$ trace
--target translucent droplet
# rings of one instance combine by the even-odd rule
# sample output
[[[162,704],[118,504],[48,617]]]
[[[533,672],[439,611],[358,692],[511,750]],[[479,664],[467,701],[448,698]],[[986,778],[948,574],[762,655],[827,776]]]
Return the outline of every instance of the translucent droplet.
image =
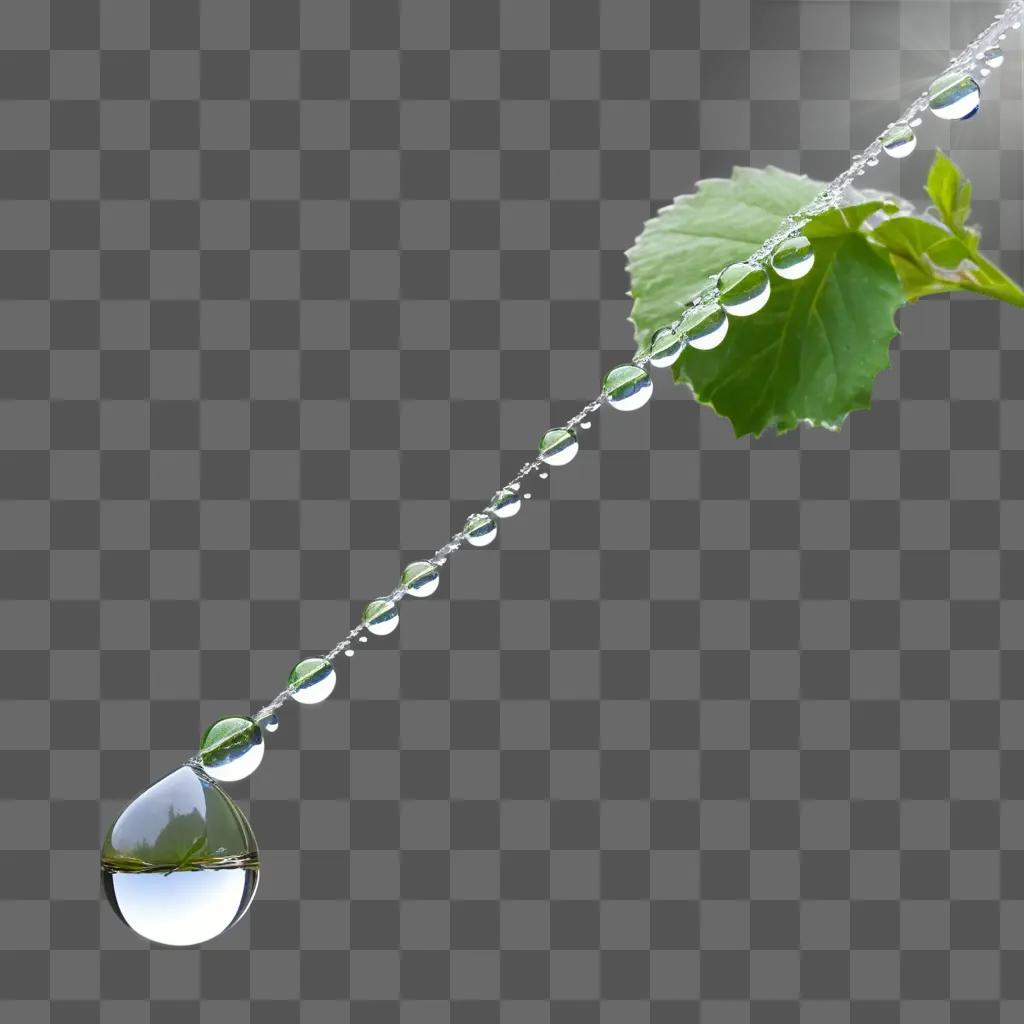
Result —
[[[664,327],[655,333],[651,340],[649,351],[649,361],[651,365],[660,368],[671,366],[677,359],[683,350],[684,342],[677,330],[672,327]]]
[[[540,479],[545,480],[549,478],[549,474],[546,472],[542,472],[538,474],[539,478]]]
[[[259,723],[264,732],[275,733],[278,729],[280,724],[278,716],[275,714],[271,714],[260,720]]]
[[[592,427],[592,423],[589,421],[584,421],[580,423],[581,429],[586,430],[590,430]]]
[[[345,650],[345,656],[349,658],[355,657],[355,651],[350,648]]]
[[[641,408],[649,401],[653,393],[653,384],[649,375],[641,368],[632,364],[624,364],[610,370],[603,380],[602,390],[612,408],[621,411],[630,411]]]
[[[728,318],[720,305],[716,303],[707,303],[691,308],[683,317],[681,323],[681,332],[688,345],[699,350],[709,350],[718,346],[724,339],[727,333],[729,324]]]
[[[1018,30],[1021,28],[1022,22],[1018,20],[1012,23],[1012,27],[1014,30]]]
[[[950,120],[957,119],[964,120],[976,114],[980,106],[980,89],[973,77],[960,71],[955,71],[942,76],[935,81],[927,91],[930,110],[941,119]]]
[[[468,517],[464,526],[464,532],[469,543],[474,546],[480,547],[488,545],[495,539],[497,532],[497,525],[494,519],[483,513],[476,513]]]
[[[527,493],[525,494],[524,495],[524,500],[529,500],[533,497],[531,493]]]
[[[539,455],[542,461],[553,466],[565,465],[573,459],[577,453],[579,448],[578,440],[573,430],[562,428],[556,428],[548,431],[543,435],[539,445]]]
[[[260,726],[250,717],[228,717],[219,720],[209,727],[202,737],[198,753],[198,757],[206,773],[216,780],[222,782],[238,781],[252,774],[262,761],[265,750]]]
[[[508,488],[495,493],[487,510],[500,518],[507,518],[513,516],[520,510],[521,502],[518,492],[518,488],[514,490]]]
[[[774,251],[771,258],[772,269],[781,277],[788,280],[794,280],[804,277],[812,269],[815,257],[811,243],[804,235],[795,235],[783,241]]]
[[[216,784],[186,764],[138,795],[112,824],[102,848],[100,868],[104,891],[114,911],[130,928],[147,940],[172,946],[193,946],[216,937],[237,921],[249,907],[259,880],[259,853],[253,833],[242,811]]]
[[[358,636],[358,642],[362,643],[364,644],[368,642],[368,638],[364,636],[360,636],[359,638]]]
[[[988,68],[997,69],[1003,65],[1005,58],[1005,54],[1001,47],[997,46],[992,46],[984,51],[981,55],[981,59]]]
[[[752,315],[762,309],[770,298],[770,284],[767,272],[757,264],[741,262],[728,267],[719,275],[718,282],[720,303],[728,313],[738,316]]]
[[[335,688],[336,675],[331,662],[323,658],[310,658],[299,662],[291,671],[288,681],[288,687],[293,699],[304,704],[314,704],[325,700]]]
[[[886,154],[897,159],[901,159],[911,154],[916,147],[917,143],[916,135],[908,125],[895,125],[887,130],[882,137],[882,147]]]
[[[914,128],[919,127],[923,123],[923,119],[919,116],[915,116],[909,123],[910,127]]]
[[[875,157],[869,157],[866,162],[868,166],[873,167],[877,166],[879,164],[879,160]]]
[[[415,561],[407,566],[404,570],[401,577],[401,584],[406,593],[415,597],[427,597],[435,593],[439,586],[439,569],[430,561]]]
[[[362,618],[363,623],[369,631],[375,635],[383,636],[392,633],[397,627],[399,623],[399,617],[397,605],[393,601],[385,599],[378,599],[369,603],[364,610]]]
[[[986,78],[991,75],[991,69],[984,67],[980,69],[980,73],[981,77]]]

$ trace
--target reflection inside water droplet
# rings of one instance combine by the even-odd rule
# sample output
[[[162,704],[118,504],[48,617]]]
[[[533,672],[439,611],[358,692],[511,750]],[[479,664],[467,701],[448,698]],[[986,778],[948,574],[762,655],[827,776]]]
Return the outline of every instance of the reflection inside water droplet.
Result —
[[[800,279],[810,272],[814,264],[814,252],[810,241],[804,235],[797,235],[784,240],[774,251],[771,258],[772,269],[781,277],[788,280]]]
[[[756,263],[740,262],[727,267],[718,277],[719,301],[727,312],[736,316],[745,316],[752,315],[762,309],[770,298],[770,284],[767,272]]]
[[[976,114],[980,106],[980,90],[976,81],[969,75],[958,70],[942,76],[933,83],[928,92],[929,107],[936,116],[944,120],[966,119]]]
[[[497,532],[497,522],[486,514],[478,513],[468,517],[464,526],[464,532],[468,541],[471,545],[479,547],[488,545],[495,539]]]
[[[604,378],[602,390],[611,408],[621,411],[632,411],[640,408],[648,402],[653,393],[653,385],[650,377],[645,370],[632,364],[626,364],[612,369]]]
[[[193,946],[216,937],[237,921],[249,907],[259,880],[259,853],[252,831],[240,809],[215,783],[184,765],[135,798],[113,823],[101,851],[101,878],[109,904],[127,925],[144,938],[169,946]]]
[[[389,599],[378,599],[367,605],[364,611],[362,619],[363,625],[372,633],[379,636],[389,635],[396,629],[399,623],[399,617],[397,605]]]
[[[416,561],[409,564],[402,573],[401,581],[404,591],[413,597],[426,597],[435,593],[439,586],[439,573],[437,567],[430,561]]]
[[[904,158],[912,153],[916,147],[917,143],[916,135],[908,125],[895,125],[887,130],[882,137],[882,146],[884,151],[888,156],[898,159]]]

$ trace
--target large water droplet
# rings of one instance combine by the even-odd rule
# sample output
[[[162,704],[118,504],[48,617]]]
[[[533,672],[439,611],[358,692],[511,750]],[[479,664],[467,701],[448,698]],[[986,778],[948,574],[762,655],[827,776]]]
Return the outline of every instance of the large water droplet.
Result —
[[[289,676],[288,687],[293,699],[304,704],[318,703],[326,699],[335,688],[336,676],[333,666],[327,659],[317,657],[302,660],[293,668]]]
[[[506,488],[497,492],[492,499],[488,509],[492,514],[500,518],[509,518],[518,513],[521,507],[521,499],[517,489]]]
[[[664,368],[672,365],[678,358],[684,347],[684,342],[677,329],[670,326],[659,329],[652,337],[649,350],[649,361],[652,366],[659,368]]]
[[[393,601],[385,599],[378,599],[369,603],[363,611],[362,622],[369,631],[375,635],[382,636],[392,633],[397,627],[399,623],[399,617],[397,605]]]
[[[653,386],[650,376],[641,368],[632,364],[625,364],[612,369],[604,378],[602,390],[612,408],[621,411],[630,411],[641,408],[649,401],[653,393]]]
[[[171,946],[195,945],[210,940],[234,924],[247,911],[259,881],[259,853],[252,831],[241,810],[216,784],[189,766],[180,767],[135,798],[113,823],[102,848],[100,866],[104,891],[113,909],[129,927],[146,939]]]
[[[426,597],[435,593],[439,586],[439,572],[437,566],[428,561],[415,561],[407,566],[402,574],[401,580],[402,586],[407,594],[417,597]]]
[[[209,727],[201,739],[198,756],[206,773],[216,780],[222,782],[238,781],[252,774],[262,761],[265,750],[260,726],[250,718],[238,716],[220,719]]]
[[[565,465],[573,459],[577,453],[579,448],[578,439],[573,431],[565,428],[556,428],[548,431],[544,434],[539,445],[539,455],[542,461],[550,465],[557,466]]]
[[[980,89],[973,77],[961,71],[955,71],[939,77],[928,90],[928,100],[931,111],[940,118],[945,120],[966,119],[974,115],[980,107]]]
[[[767,272],[757,264],[743,262],[730,265],[718,277],[719,300],[726,311],[732,315],[741,316],[751,315],[762,309],[770,298],[770,282]]]
[[[683,338],[688,345],[699,350],[709,350],[718,346],[725,339],[729,325],[728,318],[720,305],[716,303],[706,303],[689,309],[683,316],[680,327]]]
[[[796,235],[784,240],[774,251],[771,258],[772,269],[781,277],[788,280],[794,280],[804,277],[812,269],[815,257],[811,243],[804,235]]]
[[[908,125],[899,124],[891,127],[884,133],[881,140],[883,149],[887,155],[897,159],[901,159],[911,154],[916,147],[917,143],[916,135]]]
[[[1003,65],[1005,58],[1005,54],[1001,47],[997,46],[992,46],[984,51],[981,55],[981,59],[988,68],[997,69]]]
[[[479,547],[489,545],[495,538],[497,534],[497,525],[494,519],[483,513],[476,513],[468,517],[464,526],[464,532],[469,543],[474,546]]]

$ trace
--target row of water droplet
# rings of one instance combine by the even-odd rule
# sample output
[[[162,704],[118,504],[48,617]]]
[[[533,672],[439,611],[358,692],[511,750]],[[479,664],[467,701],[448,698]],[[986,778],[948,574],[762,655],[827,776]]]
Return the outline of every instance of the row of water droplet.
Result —
[[[653,383],[645,367],[667,368],[673,365],[687,348],[708,352],[721,344],[728,334],[730,318],[756,315],[769,301],[772,286],[768,268],[783,280],[799,280],[811,271],[814,264],[814,246],[801,230],[814,215],[841,205],[848,183],[877,163],[880,153],[901,160],[915,151],[922,112],[927,109],[942,120],[967,120],[980,109],[980,89],[976,75],[982,79],[1005,62],[999,42],[1006,38],[1006,27],[1020,29],[1024,0],[1018,0],[952,62],[951,67],[920,95],[899,120],[890,124],[855,160],[814,199],[790,217],[751,256],[720,271],[676,321],[656,331],[645,348],[629,363],[615,367],[604,378],[601,393],[563,426],[550,429],[542,436],[536,458],[522,467],[515,477],[495,494],[485,509],[469,516],[460,531],[430,557],[407,565],[396,589],[366,605],[360,621],[338,645],[322,657],[302,660],[291,672],[287,688],[255,716],[221,719],[206,731],[194,764],[219,781],[234,781],[252,773],[263,757],[262,733],[278,729],[277,711],[287,699],[309,704],[325,700],[336,687],[335,656],[354,656],[354,642],[367,642],[363,631],[380,636],[391,634],[399,625],[399,602],[406,596],[420,598],[435,594],[440,584],[440,571],[449,556],[465,544],[481,547],[491,544],[497,535],[499,520],[514,516],[531,496],[521,485],[535,470],[545,480],[548,467],[560,467],[572,461],[580,447],[576,428],[590,428],[589,416],[604,404],[622,412],[642,408],[653,395]]]

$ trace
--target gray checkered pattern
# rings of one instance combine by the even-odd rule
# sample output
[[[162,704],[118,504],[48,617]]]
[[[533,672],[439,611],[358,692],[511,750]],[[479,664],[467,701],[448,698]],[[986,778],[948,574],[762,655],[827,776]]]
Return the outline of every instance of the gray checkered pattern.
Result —
[[[97,895],[97,843],[125,799],[186,757],[205,723],[276,694],[296,655],[326,650],[409,558],[432,549],[519,464],[542,430],[594,395],[601,371],[631,349],[622,254],[652,210],[702,177],[767,162],[829,178],[996,12],[993,4],[702,0],[2,0],[0,69],[0,671],[0,1018],[13,1024],[331,1023],[770,1024],[996,1024],[1024,1013],[1024,383],[1021,312],[974,300],[927,300],[901,316],[903,334],[874,406],[835,435],[808,431],[749,444],[662,379],[648,410],[600,417],[574,464],[553,474],[491,549],[457,555],[436,598],[404,604],[401,630],[342,664],[339,695],[321,707],[289,709],[259,775],[238,786],[265,854],[260,895],[246,921],[201,951],[148,948],[116,921]],[[1021,62],[1015,49],[969,125],[926,124],[919,153],[865,181],[917,195],[933,146],[949,148],[976,181],[976,215],[1004,267],[1021,276]]]

